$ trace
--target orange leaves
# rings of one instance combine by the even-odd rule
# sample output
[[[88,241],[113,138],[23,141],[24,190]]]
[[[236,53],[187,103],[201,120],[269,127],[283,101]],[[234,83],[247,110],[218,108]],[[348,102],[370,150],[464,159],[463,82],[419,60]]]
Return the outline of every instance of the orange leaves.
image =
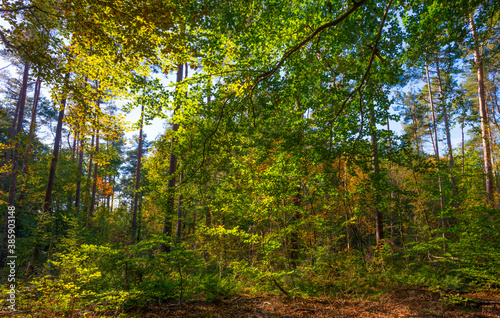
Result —
[[[103,196],[108,197],[112,196],[114,192],[112,184],[108,182],[104,182],[102,178],[101,177],[97,177],[97,187],[99,194]]]

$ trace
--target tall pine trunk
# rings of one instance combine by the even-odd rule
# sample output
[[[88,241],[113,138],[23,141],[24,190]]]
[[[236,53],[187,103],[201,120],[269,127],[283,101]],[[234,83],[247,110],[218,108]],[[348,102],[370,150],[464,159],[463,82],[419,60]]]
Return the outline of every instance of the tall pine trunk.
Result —
[[[142,154],[142,146],[143,126],[143,122],[144,104],[142,104],[141,109],[141,121],[139,133],[138,148],[136,171],[135,189],[134,198],[134,203],[132,219],[132,243],[135,243],[137,238],[136,234],[137,230],[137,221],[138,201],[139,197],[140,179],[141,166]]]
[[[487,112],[485,95],[483,61],[481,56],[474,22],[473,13],[471,13],[469,19],[470,25],[474,46],[474,57],[477,69],[478,96],[480,119],[481,117],[481,131],[483,150],[483,157],[485,177],[486,177],[485,184],[487,200],[490,204],[494,203],[493,167],[492,169],[490,142],[488,132],[489,124],[487,120]]]
[[[440,74],[439,59],[436,55],[436,67],[439,91],[441,99],[441,103],[443,115],[443,118],[445,126],[445,131],[447,143],[449,161],[450,171],[450,181],[451,179],[453,193],[455,197],[458,196],[458,191],[453,170],[454,166],[454,160],[452,144],[451,139],[450,128],[448,114],[444,100],[444,95],[441,77]]]
[[[431,108],[431,112],[433,125],[432,132],[434,136],[435,144],[434,148],[437,167],[438,177],[438,183],[440,198],[440,205],[441,213],[443,213],[445,208],[445,204],[444,200],[442,179],[440,173],[440,171],[439,162],[440,164],[439,146],[437,134],[437,125],[436,121],[434,104],[433,99],[433,95],[432,91],[427,62],[425,62],[426,74],[427,81],[428,87],[429,100]],[[445,223],[443,215],[441,218],[443,229],[445,224]],[[443,235],[444,238],[444,232]]]

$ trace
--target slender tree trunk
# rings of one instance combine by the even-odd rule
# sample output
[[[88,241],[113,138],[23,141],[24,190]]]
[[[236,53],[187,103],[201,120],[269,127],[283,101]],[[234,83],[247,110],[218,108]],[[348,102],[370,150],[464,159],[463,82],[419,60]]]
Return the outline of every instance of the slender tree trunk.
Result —
[[[13,156],[13,166],[16,165],[16,181],[17,177],[18,159],[18,154],[19,140],[17,140],[20,136],[19,137],[20,128],[22,131],[22,124],[24,117],[24,111],[26,99],[27,90],[29,73],[30,66],[28,62],[25,62],[24,67],[23,77],[22,84],[19,95],[15,113],[13,123],[10,134],[11,146],[7,151],[6,158],[6,162],[8,165],[10,158],[12,152]],[[4,185],[6,181],[7,175],[4,175],[2,186],[2,190],[4,189]],[[12,173],[11,175],[11,184],[9,187],[9,198],[12,185]],[[15,191],[15,184],[14,186],[14,193]]]
[[[379,247],[381,246],[384,238],[383,223],[383,215],[380,209],[381,202],[380,191],[380,172],[379,161],[378,142],[376,134],[376,121],[375,114],[373,109],[374,105],[372,104],[370,107],[370,122],[372,154],[373,182],[374,193],[375,199],[374,209],[375,227],[375,232],[376,246]]]
[[[444,96],[442,82],[440,74],[439,60],[436,55],[436,68],[439,87],[439,91],[441,99],[441,103],[443,115],[443,118],[445,126],[445,131],[447,142],[448,152],[450,171],[450,177],[452,185],[454,197],[458,197],[458,191],[456,185],[454,173],[453,171],[454,165],[453,149],[452,146],[448,115],[446,107],[444,100]]]
[[[137,221],[138,202],[139,198],[140,178],[141,167],[142,153],[142,145],[143,127],[143,123],[144,103],[141,107],[141,121],[139,133],[138,148],[137,162],[136,171],[135,190],[134,197],[134,203],[132,219],[132,243],[136,243]]]
[[[462,116],[461,129],[461,148],[462,160],[461,165],[462,163],[462,169],[461,171],[462,175],[462,179],[464,177],[465,173],[465,142],[464,133],[465,119],[465,115]]]
[[[393,189],[394,184],[393,167],[392,161],[390,161],[389,172],[390,179],[391,189],[390,195],[391,201],[389,205],[390,221],[390,237],[391,243],[394,243],[394,217],[393,213],[394,203],[394,199],[395,197]],[[392,152],[392,141],[390,137],[389,138],[388,143],[389,147],[389,151]],[[387,118],[387,130],[389,133],[391,132],[390,127],[389,118]]]
[[[64,115],[66,104],[66,98],[67,92],[63,92],[64,97],[61,102],[61,107],[59,111],[58,120],[56,130],[56,134],[54,142],[53,151],[48,181],[42,208],[42,218],[49,212],[52,204],[52,194],[54,186],[56,169],[57,167],[58,158],[62,136],[62,130]],[[43,242],[39,242],[35,245],[34,254],[34,261],[37,262],[40,260],[41,255],[41,251]],[[65,77],[65,87],[66,89],[68,84],[70,75],[68,72]],[[44,230],[44,226],[40,225],[37,236],[41,235]]]
[[[90,200],[91,188],[90,183],[92,179],[93,157],[94,157],[95,149],[96,124],[97,120],[95,114],[94,118],[94,122],[92,130],[91,141],[89,151],[89,160],[87,169],[86,174],[86,185],[85,190],[86,194],[85,199],[85,207],[87,211],[89,211],[90,205]]]
[[[183,196],[181,191],[179,191],[180,193],[178,199],[177,223],[177,227],[176,236],[177,242],[179,243],[181,242],[182,226],[182,202]],[[186,62],[185,67],[185,71],[184,78],[188,78],[188,65]],[[183,177],[183,173],[181,173],[179,181],[179,184],[182,184]],[[186,93],[186,98],[187,96],[187,91]]]
[[[211,226],[211,220],[212,218],[211,213],[209,208],[206,209],[205,222],[205,226],[208,228],[212,227]],[[211,98],[210,94],[207,98],[207,103],[209,103],[211,102]],[[216,182],[216,172],[214,172],[214,182]]]
[[[141,197],[139,202],[138,217],[137,237],[137,242],[140,242],[141,238],[141,231],[143,226],[142,225],[142,208],[143,198]]]
[[[60,147],[60,145],[62,134],[62,128],[63,124],[64,114],[66,103],[66,97],[64,97],[61,102],[61,106],[58,117],[58,121],[56,129],[56,134],[54,143],[52,159],[50,168],[49,173],[49,177],[48,181],[42,210],[44,214],[48,212],[52,202],[51,202],[53,187],[54,187],[55,175]],[[69,72],[65,77],[66,84],[69,80]]]
[[[489,123],[488,127],[488,135],[490,143],[491,156],[492,166],[494,167],[496,162],[495,155],[495,148],[496,142],[491,130],[491,126]],[[492,122],[496,125],[497,129],[498,128],[498,124],[496,120],[496,116],[494,115],[494,111],[493,98],[491,98],[491,111],[492,109],[491,117],[489,111],[487,107],[487,122],[490,123]],[[493,171],[493,183],[495,191],[495,193],[499,193],[498,192],[497,176],[496,171]],[[499,202],[500,198],[494,202],[496,206],[500,206]],[[490,92],[490,97],[491,95],[491,90]],[[492,120],[493,117],[493,121]]]
[[[474,21],[473,14],[471,13],[469,18],[470,26],[474,44],[474,57],[477,68],[478,88],[479,111],[481,120],[481,130],[483,149],[484,170],[486,178],[486,194],[488,203],[494,203],[494,196],[493,173],[491,158],[491,152],[488,131],[489,124],[487,120],[487,110],[485,97],[484,80],[483,60],[480,54],[479,46]]]
[[[179,244],[181,242],[182,228],[182,203],[183,197],[182,192],[180,192],[178,200],[179,200],[178,204],[177,219],[177,229],[176,233],[177,241]],[[180,183],[182,183],[183,175],[182,173],[180,176]]]
[[[111,196],[110,211],[111,212],[113,211],[114,205],[114,188]],[[115,179],[113,176],[112,183],[113,185],[115,180]]]
[[[436,160],[438,175],[438,182],[440,197],[440,203],[441,213],[443,213],[445,206],[444,198],[443,193],[443,188],[442,179],[440,174],[439,161],[440,163],[439,146],[437,134],[437,125],[435,115],[435,111],[434,107],[432,90],[427,62],[425,62],[426,71],[426,75],[428,87],[429,99],[431,108],[431,112],[433,125],[433,131],[435,143],[435,149],[434,147]],[[442,221],[442,225],[444,229],[444,219],[445,218],[441,217]],[[444,237],[444,232],[443,235]]]
[[[347,250],[351,250],[351,237],[350,233],[351,233],[349,225],[349,222],[351,218],[349,214],[348,203],[346,202],[347,198],[348,186],[347,167],[347,163],[348,162],[344,161],[343,177],[344,181],[344,187],[343,202],[345,214],[346,224],[346,238]],[[327,192],[327,201],[330,201],[330,196]],[[340,162],[342,159],[340,156],[339,161],[339,171],[341,170],[340,167]],[[332,231],[332,236],[336,234]],[[335,217],[332,219],[335,220]]]
[[[22,173],[22,179],[26,175],[28,166],[29,159],[33,145],[35,133],[36,123],[36,117],[37,109],[39,98],[41,86],[41,82],[40,77],[38,77],[35,84],[34,98],[33,103],[31,117],[29,135],[29,139],[28,144],[25,155],[23,160]]]
[[[21,141],[23,118],[24,120],[24,113],[28,81],[29,71],[30,66],[28,62],[25,63],[22,86],[18,102],[19,107],[13,143],[13,158],[10,183],[9,187],[8,206],[14,206],[15,200],[17,180],[19,160],[19,149]],[[3,268],[6,259],[8,240],[8,231],[9,219],[6,214],[5,220],[3,237],[2,242],[2,247],[0,250],[0,268]],[[14,230],[17,232],[19,221],[19,211],[15,218],[15,225]]]
[[[83,139],[80,141],[80,145],[78,155],[79,155],[78,160],[78,171],[76,188],[76,192],[75,205],[77,213],[80,211],[80,205],[81,189],[81,185],[83,174],[83,154],[84,156],[83,149],[84,145],[84,141]]]
[[[75,134],[73,137],[73,144],[71,150],[71,161],[74,162],[75,156],[77,145],[77,139]]]
[[[491,115],[493,119],[493,121],[496,127],[498,132],[500,133],[500,126],[496,118],[495,111],[495,102],[494,100],[492,91],[490,89],[489,93],[491,100]],[[497,193],[499,192],[498,181],[498,176],[496,170],[495,172],[495,177],[494,175],[495,185],[495,189]],[[490,130],[490,139],[492,143],[496,145],[496,143],[494,139],[491,134],[491,128]],[[500,206],[500,197],[498,197],[496,203],[499,208]],[[492,159],[493,163],[495,163],[495,159],[493,155],[494,152],[492,148]],[[496,108],[498,109],[498,104],[496,104]]]
[[[95,203],[97,186],[98,170],[98,164],[97,159],[94,165],[94,170],[93,181],[91,199],[89,215],[90,218],[92,218],[95,210]],[[96,156],[98,156],[99,150],[99,137],[100,131],[101,130],[97,129],[96,137],[95,150]]]
[[[14,116],[10,131],[9,138],[9,147],[6,151],[5,160],[5,164],[8,165],[10,160],[12,149],[14,146],[14,138],[16,130],[17,125],[17,121],[19,114],[19,112],[20,104],[18,100],[17,105],[14,114]],[[4,173],[2,177],[1,191],[3,192],[5,189],[6,182],[8,173]],[[22,93],[22,88],[21,91]]]
[[[97,185],[98,173],[98,162],[97,159],[94,165],[94,172],[92,190],[90,208],[89,213],[89,217],[92,218],[95,210],[95,206]],[[98,127],[95,139],[96,141],[95,145],[95,149],[96,157],[98,157],[99,153],[99,138],[100,130]],[[96,91],[97,95],[96,106],[96,111],[100,110],[99,84],[99,81],[96,81]],[[97,117],[97,112],[96,115]]]
[[[171,141],[171,150],[169,170],[169,178],[167,188],[168,188],[167,193],[168,196],[167,201],[167,213],[165,217],[164,223],[163,234],[170,236],[172,235],[172,221],[171,219],[174,214],[175,194],[175,178],[173,178],[177,168],[177,157],[174,153],[174,146],[176,142],[174,135]],[[183,75],[183,64],[179,64],[177,72],[177,83],[181,82]],[[162,251],[166,252],[170,252],[170,246],[163,244],[162,247]],[[174,122],[172,129],[174,133],[178,131],[179,127],[179,124]],[[180,109],[180,105],[177,105],[174,111],[173,116],[174,117],[176,113]]]
[[[302,204],[302,195],[301,190],[302,192],[301,184],[297,188],[297,194],[292,198],[292,202],[295,208],[293,215],[290,222],[294,228],[290,234],[290,250],[289,255],[290,259],[290,263],[293,268],[296,268],[298,264],[300,244],[299,241],[299,231],[297,223],[301,218],[301,214],[300,212]]]

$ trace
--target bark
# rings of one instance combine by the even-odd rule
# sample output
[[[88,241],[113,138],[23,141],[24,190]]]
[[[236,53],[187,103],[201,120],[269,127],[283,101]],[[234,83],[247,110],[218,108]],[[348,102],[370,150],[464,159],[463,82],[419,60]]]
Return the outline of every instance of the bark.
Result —
[[[135,190],[134,197],[134,203],[132,219],[132,243],[135,243],[137,238],[136,236],[137,228],[137,221],[138,201],[139,197],[140,179],[141,166],[142,154],[142,145],[143,127],[143,123],[144,103],[141,107],[141,121],[139,133],[138,148],[137,162],[136,171]]]
[[[394,243],[394,219],[393,210],[394,206],[393,205],[395,196],[394,193],[393,189],[394,183],[393,166],[392,161],[390,161],[389,172],[390,177],[391,189],[390,195],[391,201],[389,205],[390,223],[390,237],[391,243]],[[389,138],[388,143],[389,147],[389,151],[392,152],[392,141],[390,137]],[[390,127],[389,118],[387,118],[387,131],[391,133]]]
[[[491,126],[489,124],[488,130],[488,134],[490,142],[491,155],[491,159],[494,167],[496,161],[495,156],[495,148],[496,142],[491,130]],[[493,122],[497,128],[497,130],[499,126],[494,113],[494,109],[493,98],[491,92],[492,91],[489,91],[491,99],[491,116],[489,111],[488,109],[487,115],[487,119],[488,123],[489,123]],[[498,192],[497,174],[495,170],[493,173],[493,178],[495,190],[495,193],[499,193]],[[496,206],[500,206],[500,198],[496,198],[498,199],[495,202]],[[493,117],[493,121],[491,120]]]
[[[454,162],[453,152],[448,115],[445,103],[444,102],[444,96],[442,82],[440,74],[439,60],[436,56],[436,67],[438,82],[439,91],[441,99],[441,103],[443,115],[443,118],[445,126],[445,131],[447,142],[448,152],[450,171],[450,177],[452,185],[454,197],[458,197],[458,191],[456,187],[455,177],[453,172]]]
[[[52,205],[52,194],[54,186],[55,180],[55,174],[57,166],[59,152],[62,135],[62,130],[64,115],[66,104],[66,92],[63,91],[64,97],[61,102],[61,106],[59,111],[53,150],[52,158],[49,172],[49,176],[42,208],[42,217],[46,215],[49,211]],[[39,262],[41,256],[42,244],[40,236],[43,234],[44,229],[43,225],[40,225],[37,235],[39,238],[35,246],[34,251],[34,261]],[[65,79],[66,87],[69,80],[70,73],[66,73]]]
[[[493,169],[492,168],[490,143],[488,133],[489,124],[487,120],[487,111],[485,95],[483,61],[480,54],[478,41],[474,21],[473,15],[471,12],[469,19],[472,36],[474,44],[474,57],[477,68],[477,73],[479,110],[481,121],[481,131],[483,150],[484,171],[486,179],[485,183],[487,202],[493,205],[494,201]]]
[[[94,171],[92,180],[92,191],[90,199],[89,216],[91,218],[93,217],[95,206],[96,193],[98,172],[98,165],[97,160],[94,164]],[[95,154],[97,158],[99,151],[99,138],[100,130],[97,128],[95,136]],[[97,112],[100,109],[99,86],[99,83],[100,82],[96,81],[96,94],[97,92],[96,108]],[[97,126],[97,114],[96,112],[94,119]],[[91,172],[91,166],[89,163],[89,175]]]
[[[15,132],[13,140],[13,156],[11,177],[9,187],[9,192],[7,206],[14,206],[18,173],[19,157],[20,138],[22,134],[22,125],[24,117],[24,113],[29,72],[30,66],[28,62],[25,62],[24,69],[22,86],[19,97],[18,104],[18,114],[15,122]],[[0,250],[0,268],[3,268],[6,259],[8,240],[8,231],[9,219],[6,214],[2,242],[2,246]],[[16,214],[14,230],[17,234],[17,230],[19,222],[19,213]]]
[[[6,156],[6,164],[8,165],[10,160],[11,155],[15,152],[16,146],[17,148],[15,138],[18,134],[19,119],[21,122],[21,126],[24,118],[24,110],[26,98],[27,88],[27,83],[29,74],[29,70],[30,66],[28,62],[25,62],[23,75],[23,79],[17,103],[13,121],[10,132],[10,147],[7,151]],[[4,190],[7,178],[7,174],[4,174],[2,181],[2,191]],[[10,193],[10,186],[9,191]]]
[[[179,191],[180,193],[178,199],[177,221],[177,225],[176,236],[177,241],[179,244],[181,240],[182,228],[182,204],[183,196],[181,191]],[[188,65],[186,62],[185,67],[185,71],[184,78],[188,78]],[[179,181],[179,184],[181,184],[183,179],[183,173],[181,173]],[[187,91],[186,93],[186,98],[187,96]]]
[[[77,145],[77,139],[75,134],[73,137],[73,144],[71,148],[71,161],[74,162]]]
[[[80,210],[81,187],[81,183],[83,174],[83,152],[84,140],[81,140],[79,149],[78,166],[78,171],[76,189],[75,207],[77,212],[81,211]]]
[[[85,197],[86,208],[89,208],[90,194],[90,181],[92,178],[93,157],[94,155],[95,133],[95,128],[93,128],[93,132],[91,138],[89,162],[88,164],[86,176],[87,180],[86,185],[86,199]],[[94,118],[94,126],[96,121]]]
[[[300,211],[302,202],[301,186],[297,186],[297,194],[292,198],[292,202],[295,208],[294,213],[291,219],[292,226],[296,227],[291,231],[290,236],[290,251],[289,255],[290,259],[290,263],[293,268],[296,268],[298,264],[300,244],[299,241],[299,232],[297,222],[301,219],[301,215]]]
[[[20,140],[22,133],[22,126],[24,118],[25,106],[29,72],[30,65],[26,62],[25,64],[22,87],[21,92],[19,99],[19,111],[16,126],[14,141],[13,154],[12,167],[11,178],[9,187],[8,206],[13,206],[15,202],[15,197],[16,191],[18,170],[19,164],[19,151],[21,140]],[[2,261],[1,258],[0,256],[0,261]]]
[[[348,162],[344,161],[343,177],[344,181],[344,188],[343,201],[345,214],[346,224],[346,238],[347,250],[351,250],[351,240],[349,222],[351,218],[349,214],[347,203],[346,201],[348,189],[347,167],[347,163]],[[327,192],[327,201],[330,201],[330,196]],[[341,158],[339,158],[339,171],[341,171],[340,164]],[[334,231],[332,231],[332,236],[334,235]]]
[[[61,102],[61,107],[59,111],[57,127],[56,128],[56,134],[54,143],[53,152],[49,173],[49,177],[46,190],[42,211],[46,213],[50,210],[52,194],[55,178],[55,174],[56,170],[62,134],[62,129],[65,109],[66,103],[66,97],[64,97]],[[66,84],[69,80],[69,73],[67,73],[65,77]]]
[[[29,138],[27,149],[23,160],[22,179],[27,172],[27,170],[29,161],[29,157],[31,153],[33,146],[36,124],[36,117],[37,109],[39,98],[41,86],[41,82],[40,77],[38,77],[35,84],[35,89],[31,117],[30,123]]]
[[[383,223],[383,215],[380,209],[380,203],[381,199],[380,194],[380,174],[379,159],[378,142],[376,134],[376,120],[373,105],[371,105],[370,112],[370,118],[371,126],[370,124],[371,136],[372,158],[373,179],[373,183],[375,200],[374,208],[375,228],[375,233],[376,245],[377,247],[381,246],[384,238]]]
[[[172,235],[172,223],[171,219],[174,214],[175,206],[175,198],[174,200],[175,192],[175,178],[172,176],[176,173],[177,167],[177,155],[174,154],[174,146],[176,142],[175,135],[171,140],[171,151],[169,167],[169,178],[167,188],[167,211],[164,222],[163,234],[170,236]],[[183,64],[179,64],[177,72],[177,83],[182,82],[183,72]],[[180,125],[174,122],[172,129],[174,133],[178,131]],[[166,252],[170,252],[170,246],[163,244],[162,247],[162,251]],[[174,111],[173,116],[174,117],[176,113],[180,109],[180,105],[177,105]]]
[[[18,102],[16,107],[12,124],[9,136],[9,145],[10,147],[6,150],[5,163],[7,165],[9,165],[9,163],[11,155],[11,151],[13,146],[13,142],[15,134],[18,115],[19,113],[19,102]],[[2,177],[1,191],[3,192],[5,190],[5,186],[7,178],[7,173],[5,173]]]
[[[437,166],[438,176],[438,182],[440,197],[440,205],[441,211],[444,211],[445,206],[443,192],[443,188],[442,179],[440,175],[440,170],[439,165],[440,159],[439,150],[439,146],[437,134],[437,127],[435,115],[435,111],[433,99],[433,95],[432,91],[427,62],[425,62],[426,74],[428,89],[429,99],[431,108],[431,112],[433,125],[432,131],[434,135],[435,145],[435,154]],[[444,220],[442,217],[442,225],[444,228]]]
[[[182,228],[182,204],[183,196],[181,192],[179,195],[178,209],[177,214],[177,228],[176,235],[177,241],[179,244],[181,240]],[[181,174],[180,179],[180,183],[182,183],[183,175],[184,174]]]
[[[94,170],[93,181],[91,199],[89,214],[89,217],[92,218],[95,210],[95,203],[97,186],[98,170],[98,165],[97,160],[94,164]],[[99,134],[100,132],[98,128],[96,135],[96,141],[95,148],[96,156],[98,155],[99,151]]]
[[[212,218],[210,210],[207,207],[207,211],[205,217],[205,225],[208,229],[211,225],[211,218]],[[207,99],[207,103],[210,103],[211,101],[211,96],[208,96]],[[216,172],[214,172],[214,182],[216,182]]]

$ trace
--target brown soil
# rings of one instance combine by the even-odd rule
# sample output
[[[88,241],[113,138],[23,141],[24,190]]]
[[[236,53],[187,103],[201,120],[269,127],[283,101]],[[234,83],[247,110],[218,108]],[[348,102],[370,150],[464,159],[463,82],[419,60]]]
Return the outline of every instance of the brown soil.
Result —
[[[183,318],[203,317],[208,318],[280,318],[311,317],[345,318],[350,317],[413,317],[472,318],[500,317],[500,295],[499,291],[467,294],[460,294],[461,297],[474,300],[457,304],[451,304],[441,297],[447,293],[440,293],[418,288],[404,288],[394,290],[376,301],[371,300],[321,299],[306,299],[293,297],[275,296],[264,296],[260,297],[240,296],[230,299],[211,301],[195,301],[182,304],[168,304],[138,308],[123,315],[132,318],[158,318],[162,317]],[[0,317],[40,317],[40,313],[26,312],[0,312]],[[84,317],[91,318],[116,316],[117,312],[109,313],[86,313],[74,312],[73,317]],[[49,315],[53,317],[61,317],[56,315]]]

